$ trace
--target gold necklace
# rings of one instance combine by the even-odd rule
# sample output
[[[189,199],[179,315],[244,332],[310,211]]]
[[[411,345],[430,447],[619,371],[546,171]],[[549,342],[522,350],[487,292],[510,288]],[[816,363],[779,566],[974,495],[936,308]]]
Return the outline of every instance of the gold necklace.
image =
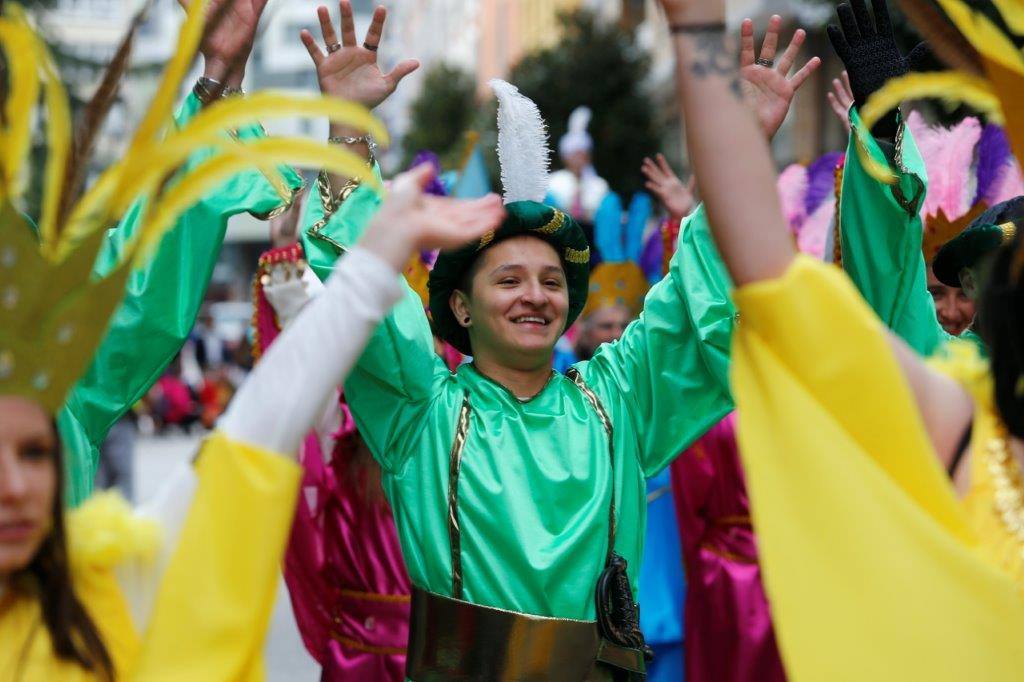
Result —
[[[1010,450],[1008,438],[1005,428],[1000,424],[997,428],[997,433],[988,441],[986,448],[987,466],[993,480],[994,490],[994,504],[995,510],[1008,533],[1014,537],[1021,546],[1022,557],[1024,554],[1024,485],[1022,481],[1020,469]]]

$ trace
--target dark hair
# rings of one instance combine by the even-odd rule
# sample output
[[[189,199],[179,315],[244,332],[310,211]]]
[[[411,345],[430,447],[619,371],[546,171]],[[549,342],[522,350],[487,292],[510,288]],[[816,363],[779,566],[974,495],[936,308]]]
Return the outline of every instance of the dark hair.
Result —
[[[64,518],[64,481],[62,447],[58,436],[53,458],[56,471],[56,488],[52,513],[53,527],[28,566],[15,576],[16,582],[31,585],[39,600],[43,621],[48,631],[54,652],[58,658],[74,662],[86,669],[95,672],[101,679],[114,680],[115,676],[112,661],[96,626],[74,591],[69,565]],[[54,433],[58,433],[54,422]]]
[[[990,347],[991,365],[995,386],[995,402],[1001,417],[1009,432],[1018,438],[1024,438],[1024,353],[1024,250],[1020,228],[1012,242],[1002,246],[995,255],[991,271],[981,295],[979,313],[980,330]]]
[[[457,290],[463,292],[467,297],[471,296],[473,280],[480,270],[482,260],[483,252],[481,251],[466,268],[459,279]]]
[[[461,291],[467,298],[471,298],[473,281],[480,269],[483,258],[483,251],[481,251],[465,269],[459,279],[456,291]],[[467,342],[469,350],[472,351],[472,343],[468,336],[467,330]],[[452,306],[449,300],[448,305]]]

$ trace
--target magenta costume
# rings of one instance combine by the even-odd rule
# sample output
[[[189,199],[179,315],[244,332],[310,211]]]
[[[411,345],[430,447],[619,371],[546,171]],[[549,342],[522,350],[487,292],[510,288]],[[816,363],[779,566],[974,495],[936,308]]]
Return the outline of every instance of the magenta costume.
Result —
[[[755,537],[751,524],[749,503],[735,436],[736,415],[732,413],[712,428],[673,462],[671,472],[687,582],[684,622],[687,682],[773,682],[787,679],[777,647],[767,600],[762,583]]]
[[[322,667],[322,680],[371,681],[404,680],[411,585],[402,556],[391,512],[381,493],[368,500],[366,490],[380,482],[365,464],[356,465],[356,458],[375,467],[368,453],[356,452],[362,445],[351,416],[340,395],[332,426],[309,433],[299,454],[304,473],[299,501],[284,564],[284,574],[296,619],[305,647]],[[301,246],[295,245],[267,252],[261,257],[255,292],[255,355],[263,353],[280,331],[274,312],[263,292],[260,279],[266,270],[282,262],[296,263],[302,256]],[[323,456],[329,447],[329,459]]]

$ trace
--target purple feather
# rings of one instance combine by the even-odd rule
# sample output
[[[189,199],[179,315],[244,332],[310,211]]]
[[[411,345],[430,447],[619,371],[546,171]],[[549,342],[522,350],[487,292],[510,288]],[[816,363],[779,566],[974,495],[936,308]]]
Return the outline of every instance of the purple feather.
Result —
[[[663,275],[663,257],[664,247],[662,234],[660,229],[653,231],[650,235],[641,252],[639,264],[651,284],[655,283],[661,279]]]
[[[984,127],[976,149],[977,160],[976,169],[977,188],[972,203],[972,207],[980,200],[988,198],[989,191],[999,179],[1010,161],[1011,151],[1009,143],[1004,131],[998,126],[990,124]]]
[[[838,151],[824,154],[809,165],[808,170],[807,190],[805,194],[804,203],[807,215],[811,215],[820,206],[823,201],[834,193],[835,185],[835,170],[836,166],[844,156],[844,152]]]
[[[414,157],[409,167],[411,169],[425,163],[429,163],[435,168],[435,176],[427,186],[424,191],[428,194],[439,196],[447,196],[448,193],[443,183],[440,179],[442,168],[438,157],[433,151],[419,151]]]

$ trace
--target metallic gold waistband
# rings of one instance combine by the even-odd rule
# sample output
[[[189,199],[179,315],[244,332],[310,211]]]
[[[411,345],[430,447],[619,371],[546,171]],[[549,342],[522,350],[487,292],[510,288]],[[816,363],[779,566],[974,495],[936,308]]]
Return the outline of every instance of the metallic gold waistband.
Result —
[[[416,682],[459,680],[510,682],[515,680],[566,681],[622,680],[633,682],[645,679],[645,664],[641,651],[617,646],[599,637],[596,622],[534,616],[474,604],[433,594],[413,587],[406,675]]]

